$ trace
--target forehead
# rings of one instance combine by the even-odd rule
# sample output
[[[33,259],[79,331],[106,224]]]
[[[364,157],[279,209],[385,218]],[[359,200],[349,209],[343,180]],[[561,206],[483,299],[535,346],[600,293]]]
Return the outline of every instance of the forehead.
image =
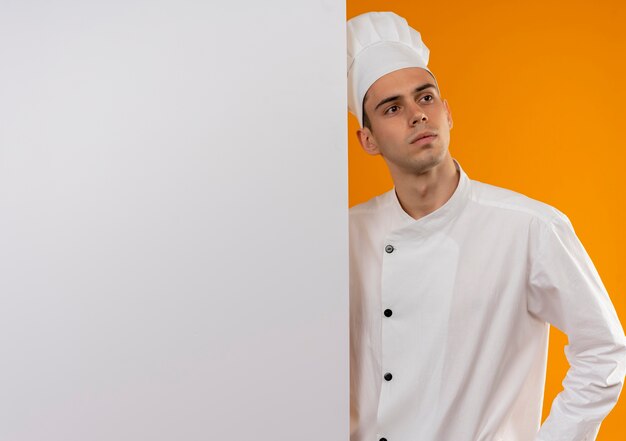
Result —
[[[417,67],[411,67],[397,70],[383,76],[373,83],[368,90],[366,95],[367,99],[366,105],[375,105],[371,103],[377,102],[390,96],[398,96],[411,94],[415,88],[423,84],[428,83],[435,84],[433,78],[429,72],[424,69]]]

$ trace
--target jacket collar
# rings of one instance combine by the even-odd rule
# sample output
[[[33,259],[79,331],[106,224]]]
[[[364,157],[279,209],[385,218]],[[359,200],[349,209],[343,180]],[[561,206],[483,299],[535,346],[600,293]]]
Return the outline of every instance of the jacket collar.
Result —
[[[455,190],[451,197],[440,207],[427,215],[416,220],[403,210],[398,199],[395,188],[388,192],[388,203],[392,206],[391,213],[392,219],[391,226],[391,230],[400,234],[406,232],[412,235],[424,235],[439,230],[446,224],[457,217],[464,207],[469,199],[470,191],[470,180],[455,158],[453,160],[456,168],[460,173],[459,181]]]

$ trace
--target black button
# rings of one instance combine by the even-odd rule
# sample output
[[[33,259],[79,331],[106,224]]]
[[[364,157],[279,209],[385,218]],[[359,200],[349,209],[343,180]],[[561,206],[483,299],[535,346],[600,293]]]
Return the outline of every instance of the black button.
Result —
[[[388,309],[385,309],[384,314],[386,317],[390,317],[392,314],[392,310]]]
[[[392,379],[392,375],[391,373],[387,373],[384,375],[384,379],[388,381],[390,381]]]
[[[387,441],[387,439],[385,438],[380,438],[380,440],[378,441]]]
[[[388,253],[392,253],[394,251],[394,247],[391,245],[386,245],[385,250]]]

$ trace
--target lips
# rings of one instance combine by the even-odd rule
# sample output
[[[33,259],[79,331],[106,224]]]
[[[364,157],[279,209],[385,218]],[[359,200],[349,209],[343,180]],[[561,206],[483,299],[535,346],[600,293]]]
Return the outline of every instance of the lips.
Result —
[[[409,143],[412,144],[421,139],[428,137],[435,138],[433,137],[437,136],[435,132],[426,131],[418,133],[411,138],[410,139]]]

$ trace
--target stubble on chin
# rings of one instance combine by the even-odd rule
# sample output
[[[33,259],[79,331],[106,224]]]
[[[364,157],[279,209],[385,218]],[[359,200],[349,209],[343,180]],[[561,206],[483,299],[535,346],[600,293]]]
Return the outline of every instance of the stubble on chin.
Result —
[[[409,170],[407,170],[410,174],[417,175],[421,175],[427,173],[437,166],[442,163],[446,153],[444,149],[443,151],[437,153],[433,152],[428,152],[423,157],[417,158],[409,164]]]

